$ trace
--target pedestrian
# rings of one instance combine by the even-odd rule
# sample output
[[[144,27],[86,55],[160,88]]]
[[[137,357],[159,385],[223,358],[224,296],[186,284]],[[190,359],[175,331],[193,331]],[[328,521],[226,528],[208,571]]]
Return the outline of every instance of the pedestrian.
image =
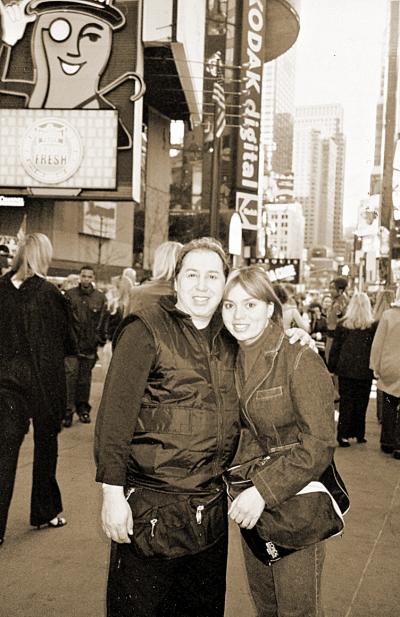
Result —
[[[390,308],[395,299],[395,294],[393,290],[389,289],[385,289],[378,291],[376,298],[374,309],[374,319],[378,325],[384,311]],[[384,392],[377,387],[376,392],[376,413],[378,421],[381,425],[382,424]]]
[[[250,437],[244,433],[234,462],[239,465],[257,455],[262,457],[262,463],[248,475],[253,485],[244,490],[233,500],[229,512],[230,518],[246,529],[253,529],[265,508],[271,512],[286,502],[312,481],[317,480],[332,461],[335,443],[333,389],[331,378],[323,362],[315,352],[298,344],[290,345],[284,335],[281,305],[265,273],[257,266],[249,266],[232,272],[228,278],[224,293],[222,313],[225,326],[238,341],[239,351],[236,366],[236,382],[241,402],[241,421]],[[321,581],[325,552],[323,529],[323,520],[327,513],[324,498],[332,510],[330,498],[322,492],[307,495],[308,509],[301,514],[304,518],[301,531],[291,530],[289,536],[304,535],[316,520],[316,541],[302,550],[298,550],[267,566],[256,557],[246,543],[242,542],[250,590],[259,615],[265,617],[315,617],[322,615],[321,596]],[[282,518],[279,525],[284,526],[288,521]]]
[[[136,312],[135,319],[128,323],[118,338],[105,385],[96,423],[95,440],[96,480],[103,483],[102,525],[106,534],[112,541],[108,588],[108,617],[144,616],[223,617],[224,608],[227,549],[227,505],[223,488],[222,474],[232,460],[239,437],[239,405],[234,384],[235,341],[224,329],[219,311],[228,265],[222,246],[213,238],[200,238],[183,246],[177,257],[174,285],[177,297],[168,295]]]
[[[344,447],[350,447],[349,438],[356,438],[357,443],[366,443],[365,432],[365,421],[373,377],[373,373],[369,366],[371,347],[376,329],[370,301],[368,295],[363,292],[355,292],[352,297],[347,307],[345,316],[341,319],[336,327],[328,362],[328,367],[331,372],[338,376],[340,402],[337,435],[339,446]]]
[[[316,342],[317,349],[319,354],[325,363],[325,351],[327,328],[327,321],[326,317],[323,313],[322,306],[319,302],[313,302],[309,304],[310,324],[310,332],[311,336]]]
[[[80,268],[80,281],[78,285],[66,291],[65,295],[71,304],[76,323],[78,351],[77,355],[67,357],[65,362],[67,379],[67,407],[63,426],[69,428],[72,424],[74,411],[76,411],[80,421],[86,424],[91,422],[90,414],[91,406],[89,402],[91,385],[92,371],[97,359],[97,349],[99,345],[104,345],[106,341],[103,326],[105,322],[104,315],[106,308],[106,302],[105,295],[94,287],[95,275],[93,266],[85,265]]]
[[[377,386],[383,393],[382,423],[380,441],[381,450],[386,453],[392,454],[395,459],[400,460],[400,383],[399,360],[400,338],[400,287],[398,287],[394,304],[388,310],[384,311],[379,322],[371,350],[370,365],[374,372],[377,379]]]
[[[179,242],[171,241],[166,241],[157,247],[154,254],[151,279],[146,281],[139,286],[133,289],[130,295],[130,300],[127,312],[132,314],[137,310],[155,302],[162,296],[167,295],[173,295],[174,291],[174,278],[176,259],[179,252],[183,245]]]
[[[66,524],[65,518],[59,516],[63,509],[60,491],[56,480],[57,442],[66,403],[66,388],[64,364],[64,355],[75,353],[71,316],[68,304],[61,292],[45,278],[52,258],[52,246],[47,236],[40,233],[30,233],[21,239],[10,271],[0,278],[0,449],[0,544],[4,539],[9,508],[12,496],[20,447],[32,421],[34,434],[33,477],[31,499],[30,524],[37,527],[45,525],[58,529]]]
[[[102,321],[99,326],[99,330],[104,333],[105,343],[101,351],[100,360],[104,377],[106,376],[111,359],[112,351],[112,341],[116,332],[127,313],[127,309],[129,304],[130,293],[133,287],[132,280],[125,275],[121,275],[111,278],[112,284],[106,292],[106,309],[103,313]]]
[[[327,315],[327,337],[325,351],[326,362],[328,363],[330,351],[333,341],[334,334],[338,321],[344,316],[349,300],[346,290],[348,285],[347,279],[343,277],[337,277],[330,282],[329,288],[332,301],[330,306],[327,310],[326,317]]]
[[[283,325],[284,329],[295,327],[301,328],[307,332],[309,331],[309,323],[300,313],[295,302],[290,297],[286,287],[276,282],[273,286],[274,291],[282,306],[283,318]]]

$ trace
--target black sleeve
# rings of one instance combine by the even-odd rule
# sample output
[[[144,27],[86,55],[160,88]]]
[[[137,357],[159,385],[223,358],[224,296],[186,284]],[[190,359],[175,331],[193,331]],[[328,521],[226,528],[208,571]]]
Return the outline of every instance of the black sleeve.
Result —
[[[335,330],[334,335],[333,341],[331,349],[329,353],[328,364],[328,368],[331,373],[335,373],[338,365],[341,350],[345,333],[343,326],[338,325]]]
[[[135,320],[124,329],[118,340],[118,344],[115,348],[106,380],[96,422],[94,452],[97,469],[96,481],[114,485],[125,485],[126,469],[130,451],[130,445],[140,410],[143,396],[150,371],[156,356],[155,344],[152,336],[143,323],[139,320]]]

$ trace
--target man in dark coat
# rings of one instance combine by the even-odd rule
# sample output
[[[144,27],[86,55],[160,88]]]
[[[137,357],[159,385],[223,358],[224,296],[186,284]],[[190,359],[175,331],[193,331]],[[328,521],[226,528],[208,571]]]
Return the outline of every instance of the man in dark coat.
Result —
[[[90,414],[91,406],[89,402],[92,372],[97,358],[97,347],[104,344],[106,340],[105,333],[101,331],[101,325],[107,323],[103,316],[106,306],[106,299],[104,294],[94,287],[95,275],[92,266],[83,265],[80,271],[80,282],[78,286],[67,290],[65,294],[71,304],[76,323],[78,352],[76,356],[66,358],[67,387],[67,410],[63,423],[64,427],[71,427],[74,407],[82,423],[91,423]]]

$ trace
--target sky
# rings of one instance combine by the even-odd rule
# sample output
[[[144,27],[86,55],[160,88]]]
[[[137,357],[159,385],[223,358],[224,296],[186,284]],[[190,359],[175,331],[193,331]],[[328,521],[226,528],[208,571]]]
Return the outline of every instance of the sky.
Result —
[[[375,138],[375,115],[378,98],[384,36],[387,12],[386,0],[301,0],[300,17],[300,33],[296,43],[296,105],[314,105],[340,102],[344,110],[344,133],[346,137],[346,158],[343,218],[345,226],[357,225],[357,211],[360,200],[368,196],[370,174],[372,170]]]

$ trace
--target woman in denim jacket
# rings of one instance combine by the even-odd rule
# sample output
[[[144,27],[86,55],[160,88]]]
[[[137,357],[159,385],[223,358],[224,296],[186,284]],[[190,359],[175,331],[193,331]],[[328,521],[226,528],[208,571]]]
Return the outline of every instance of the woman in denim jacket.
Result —
[[[237,386],[241,401],[242,422],[244,426],[241,443],[235,461],[241,463],[257,455],[264,454],[263,462],[251,475],[252,486],[244,490],[234,499],[229,512],[230,517],[245,529],[253,528],[263,512],[278,507],[313,481],[317,480],[332,461],[335,443],[333,387],[330,376],[321,358],[312,350],[299,344],[290,345],[284,335],[281,306],[264,271],[257,265],[233,271],[226,284],[223,303],[224,324],[240,345],[236,369]],[[319,617],[323,615],[321,600],[321,576],[325,553],[324,542],[318,541],[275,562],[269,567],[258,560],[243,541],[243,549],[250,588],[260,617]],[[318,508],[319,500],[311,501],[317,505],[307,513],[310,524],[325,515]]]

